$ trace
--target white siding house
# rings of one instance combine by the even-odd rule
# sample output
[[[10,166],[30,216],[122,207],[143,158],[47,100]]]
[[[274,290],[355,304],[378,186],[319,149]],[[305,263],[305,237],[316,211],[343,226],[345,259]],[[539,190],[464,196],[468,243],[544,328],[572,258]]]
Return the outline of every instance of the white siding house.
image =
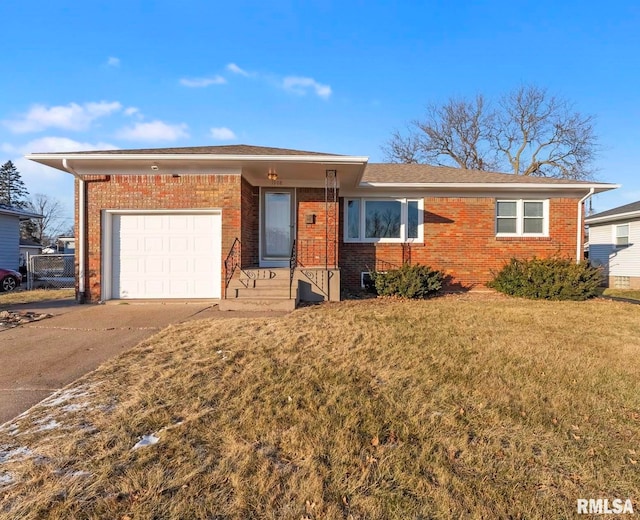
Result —
[[[0,267],[18,270],[20,255],[20,221],[32,218],[42,218],[42,216],[4,205],[0,205]]]
[[[640,289],[640,201],[589,216],[585,221],[589,228],[589,259],[592,265],[602,266],[610,287]]]

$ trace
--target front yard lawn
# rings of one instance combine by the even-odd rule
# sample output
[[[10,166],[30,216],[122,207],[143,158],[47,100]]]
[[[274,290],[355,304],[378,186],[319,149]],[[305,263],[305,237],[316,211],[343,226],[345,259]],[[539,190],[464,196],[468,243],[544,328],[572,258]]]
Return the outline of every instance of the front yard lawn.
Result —
[[[8,518],[193,518],[244,519],[573,518],[578,498],[632,499],[635,512],[640,510],[640,307],[611,301],[545,302],[486,296],[448,296],[427,301],[409,302],[378,299],[302,308],[282,318],[207,320],[169,327],[2,428],[0,432],[0,514]]]
[[[75,294],[74,289],[40,289],[30,290],[18,289],[11,292],[0,292],[0,309],[5,308],[10,305],[31,303],[52,300],[73,299]]]
[[[626,289],[618,289],[608,288],[603,290],[603,295],[606,296],[621,298],[640,301],[640,290]]]

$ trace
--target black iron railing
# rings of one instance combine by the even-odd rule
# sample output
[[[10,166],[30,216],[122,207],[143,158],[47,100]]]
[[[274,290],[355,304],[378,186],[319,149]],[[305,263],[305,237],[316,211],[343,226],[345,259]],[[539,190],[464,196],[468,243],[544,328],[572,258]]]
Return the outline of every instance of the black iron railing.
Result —
[[[292,247],[291,252],[289,264],[290,272],[290,279],[289,296],[290,300],[292,297],[292,293],[293,281],[295,274],[295,270],[297,266],[298,262],[297,255],[297,244],[295,238],[292,243]]]
[[[241,241],[236,237],[224,262],[225,277],[224,296],[225,300],[227,297],[227,289],[234,274],[236,269],[239,267],[241,258]]]

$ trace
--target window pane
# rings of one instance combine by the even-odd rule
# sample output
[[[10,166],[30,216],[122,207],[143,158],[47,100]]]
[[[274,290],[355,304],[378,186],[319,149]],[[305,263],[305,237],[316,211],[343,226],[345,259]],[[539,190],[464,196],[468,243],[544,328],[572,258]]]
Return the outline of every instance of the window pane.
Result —
[[[398,201],[365,201],[365,234],[366,238],[400,238],[401,208],[401,203]]]
[[[360,200],[349,200],[347,203],[348,207],[347,214],[347,218],[348,238],[359,238],[360,230]]]
[[[629,227],[628,223],[623,225],[618,225],[616,228],[616,236],[619,237],[628,237],[629,231]]]
[[[516,229],[516,224],[517,220],[514,218],[499,218],[497,221],[497,233],[516,233],[517,227]]]
[[[543,218],[524,218],[524,228],[523,232],[525,233],[539,233],[539,234],[543,233]]]
[[[625,224],[616,226],[616,245],[621,246],[625,246],[629,244],[629,224]]]
[[[524,217],[543,217],[543,202],[524,202]]]
[[[497,215],[503,217],[517,217],[517,203],[514,201],[507,202],[503,201],[502,202],[498,201],[497,204]]]
[[[419,212],[418,205],[418,201],[408,201],[408,214],[407,237],[410,238],[418,238]]]

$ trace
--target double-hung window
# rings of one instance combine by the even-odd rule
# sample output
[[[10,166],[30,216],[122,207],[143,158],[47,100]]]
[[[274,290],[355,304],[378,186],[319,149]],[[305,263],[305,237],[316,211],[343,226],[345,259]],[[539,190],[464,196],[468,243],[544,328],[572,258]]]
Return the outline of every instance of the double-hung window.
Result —
[[[629,245],[629,223],[625,224],[615,225],[615,244],[617,248],[625,247]]]
[[[344,236],[346,242],[406,242],[423,241],[423,206],[422,199],[404,199],[378,198],[374,199],[362,198],[350,198],[345,200],[345,225]]]
[[[532,200],[517,199],[513,200],[496,200],[496,236],[548,236],[549,224],[549,204],[548,200]]]

